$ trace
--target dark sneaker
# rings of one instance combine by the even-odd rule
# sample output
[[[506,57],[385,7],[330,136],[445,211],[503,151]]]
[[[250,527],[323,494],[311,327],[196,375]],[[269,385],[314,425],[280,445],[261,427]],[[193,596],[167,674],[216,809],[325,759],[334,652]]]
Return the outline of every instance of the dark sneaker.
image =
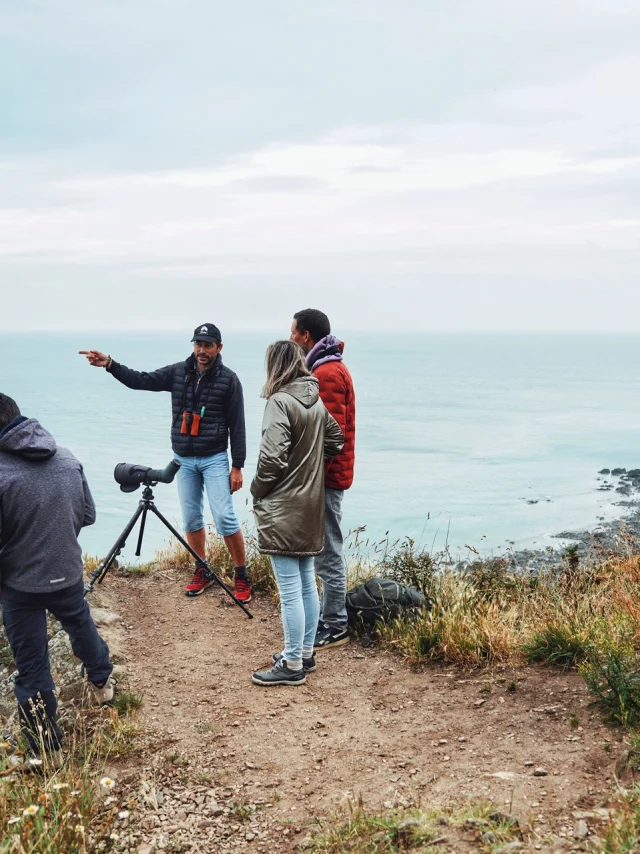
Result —
[[[314,643],[314,651],[322,650],[343,645],[348,642],[349,638],[347,629],[340,630],[326,625],[320,625],[317,631]]]
[[[200,567],[195,569],[195,571],[191,582],[186,587],[185,592],[188,597],[193,597],[199,595],[214,582],[206,578],[204,569]]]
[[[289,669],[286,663],[281,658],[271,669],[266,671],[254,672],[252,676],[252,682],[257,685],[268,686],[283,685],[298,686],[304,684],[306,680],[306,674],[304,669],[295,671]]]
[[[309,673],[316,670],[316,664],[315,655],[310,658],[302,658],[303,665],[303,669],[305,673]],[[275,653],[272,657],[274,664],[277,664],[283,657],[282,653]]]
[[[250,602],[252,598],[252,592],[250,579],[247,577],[237,577],[236,575],[234,586],[234,594],[237,599],[244,604]]]

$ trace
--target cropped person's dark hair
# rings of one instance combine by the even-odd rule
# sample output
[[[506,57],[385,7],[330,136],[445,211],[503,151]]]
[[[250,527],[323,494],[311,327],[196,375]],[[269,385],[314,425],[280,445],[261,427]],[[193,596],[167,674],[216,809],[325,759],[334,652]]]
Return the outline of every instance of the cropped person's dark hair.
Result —
[[[326,314],[316,309],[305,309],[294,314],[294,319],[296,322],[298,330],[302,333],[309,332],[310,336],[316,343],[331,333],[331,329],[330,322]]]
[[[18,406],[14,400],[5,394],[0,393],[0,430],[3,429],[17,417],[21,414]]]

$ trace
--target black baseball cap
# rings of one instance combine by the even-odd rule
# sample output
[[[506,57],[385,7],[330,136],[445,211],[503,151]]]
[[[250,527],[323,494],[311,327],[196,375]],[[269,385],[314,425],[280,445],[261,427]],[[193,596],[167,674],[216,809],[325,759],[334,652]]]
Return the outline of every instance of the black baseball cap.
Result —
[[[217,326],[210,323],[206,323],[195,328],[192,342],[221,343],[221,333]]]

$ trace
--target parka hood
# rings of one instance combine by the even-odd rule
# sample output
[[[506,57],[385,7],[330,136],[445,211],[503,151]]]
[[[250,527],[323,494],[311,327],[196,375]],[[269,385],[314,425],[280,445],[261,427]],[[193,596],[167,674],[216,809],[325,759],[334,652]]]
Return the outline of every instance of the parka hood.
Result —
[[[306,408],[311,408],[319,400],[319,384],[318,380],[311,376],[303,376],[284,386],[280,391],[293,397]]]

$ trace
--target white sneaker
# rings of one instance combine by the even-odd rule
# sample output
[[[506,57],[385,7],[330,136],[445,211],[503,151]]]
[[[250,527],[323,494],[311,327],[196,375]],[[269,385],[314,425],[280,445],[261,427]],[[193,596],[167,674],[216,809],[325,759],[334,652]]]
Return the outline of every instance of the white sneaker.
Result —
[[[94,683],[90,683],[95,700],[101,705],[109,705],[113,703],[116,686],[116,681],[110,676],[102,686],[99,686]]]

